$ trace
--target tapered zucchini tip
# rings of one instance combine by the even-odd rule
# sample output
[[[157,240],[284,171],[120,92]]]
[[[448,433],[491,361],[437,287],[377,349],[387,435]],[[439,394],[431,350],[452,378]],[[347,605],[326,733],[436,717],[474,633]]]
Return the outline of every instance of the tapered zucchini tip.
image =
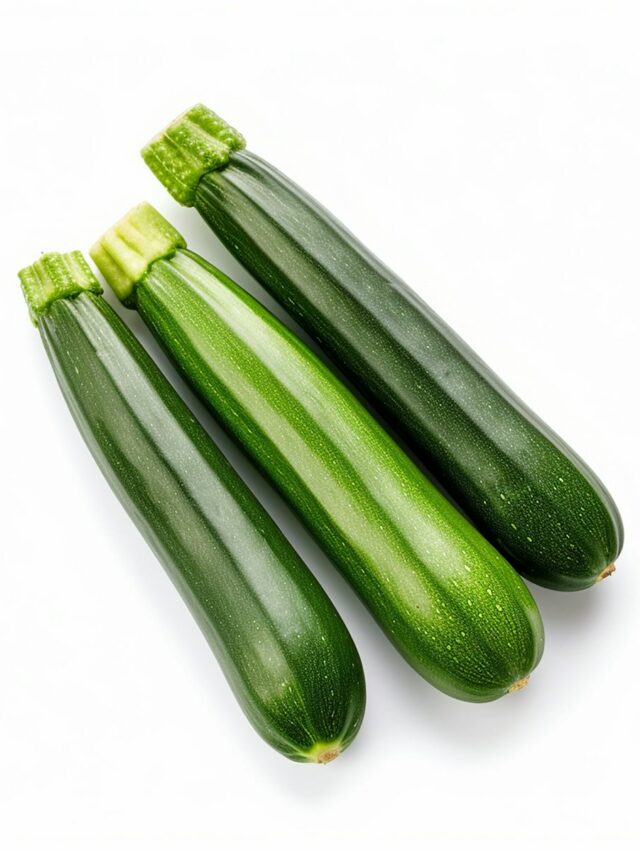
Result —
[[[611,563],[600,573],[596,579],[596,583],[600,582],[611,576],[616,570],[615,564]]]
[[[343,744],[337,741],[332,743],[317,743],[314,747],[304,754],[304,759],[309,762],[323,765],[329,763],[337,758],[343,752]]]

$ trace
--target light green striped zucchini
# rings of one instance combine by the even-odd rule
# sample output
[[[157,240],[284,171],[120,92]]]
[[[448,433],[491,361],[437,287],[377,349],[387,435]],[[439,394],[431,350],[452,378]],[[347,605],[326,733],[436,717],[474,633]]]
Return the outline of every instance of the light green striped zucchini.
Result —
[[[140,205],[101,238],[92,249],[92,257],[124,303],[135,308],[218,419],[291,504],[410,664],[434,685],[457,698],[488,702],[522,685],[539,660],[543,649],[543,630],[538,610],[524,583],[500,554],[450,505],[339,380],[291,331],[225,275],[188,249],[180,235],[148,205]]]

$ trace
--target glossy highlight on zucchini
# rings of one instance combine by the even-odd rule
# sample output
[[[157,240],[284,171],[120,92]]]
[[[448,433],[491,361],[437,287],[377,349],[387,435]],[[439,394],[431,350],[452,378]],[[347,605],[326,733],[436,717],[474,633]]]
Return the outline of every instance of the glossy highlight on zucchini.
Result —
[[[449,504],[348,390],[298,338],[245,291],[202,258],[184,248],[184,240],[147,204],[134,209],[95,244],[90,254],[125,304],[134,307],[221,423],[285,497],[356,591],[400,652],[419,673],[445,693],[470,701],[490,701],[520,686],[541,658],[544,633],[537,607],[522,580],[495,549]],[[162,234],[169,237],[159,256],[158,242]]]
[[[85,441],[111,487],[164,566],[215,653],[243,711],[260,735],[274,748],[293,760],[326,763],[347,747],[359,729],[365,706],[365,685],[360,659],[345,625],[317,581],[134,336],[100,295],[101,289],[80,252],[47,254],[19,274],[29,308],[64,396]]]
[[[603,484],[582,460],[510,390],[429,307],[322,206],[271,165],[244,149],[244,139],[205,106],[199,105],[185,113],[142,150],[146,162],[179,203],[195,206],[222,242],[318,343],[398,432],[486,536],[524,576],[544,586],[561,590],[581,590],[608,576],[623,544],[623,528],[617,508]]]

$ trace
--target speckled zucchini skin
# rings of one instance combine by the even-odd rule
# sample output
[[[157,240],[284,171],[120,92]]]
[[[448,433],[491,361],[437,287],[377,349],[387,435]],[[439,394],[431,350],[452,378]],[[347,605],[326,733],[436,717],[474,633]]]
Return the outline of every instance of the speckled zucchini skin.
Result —
[[[285,308],[295,317],[399,432],[482,531],[524,576],[542,585],[561,590],[577,590],[591,586],[619,554],[623,537],[621,519],[609,493],[585,463],[533,414],[430,308],[320,205],[270,165],[247,151],[231,152],[228,165],[201,177],[193,204],[228,248]]]
[[[154,261],[136,287],[131,301],[164,347],[231,435],[238,441],[299,514],[409,663],[434,685],[453,696],[470,701],[487,701],[500,697],[537,665],[543,646],[543,630],[538,610],[524,583],[499,553],[448,503],[338,379],[294,334],[242,289],[201,258],[187,250],[178,250],[172,257]]]
[[[365,690],[361,661],[345,626],[321,587],[129,330],[100,296],[85,292],[77,297],[56,300],[39,316],[38,327],[61,388],[81,432],[110,485],[160,559],[212,647],[243,710],[261,737],[290,759],[312,761],[345,748],[357,733],[364,712]]]

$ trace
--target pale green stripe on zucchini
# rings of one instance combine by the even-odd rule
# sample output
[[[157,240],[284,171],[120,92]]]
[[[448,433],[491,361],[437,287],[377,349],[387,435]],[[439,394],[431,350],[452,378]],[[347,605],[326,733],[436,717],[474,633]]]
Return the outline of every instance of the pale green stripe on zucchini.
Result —
[[[153,262],[132,291],[127,304],[133,305],[219,420],[290,503],[364,601],[397,648],[418,672],[446,693],[471,701],[487,701],[505,694],[537,665],[543,649],[543,630],[538,610],[527,588],[510,566],[435,488],[340,381],[292,332],[226,276],[191,251],[177,247],[173,254]]]

